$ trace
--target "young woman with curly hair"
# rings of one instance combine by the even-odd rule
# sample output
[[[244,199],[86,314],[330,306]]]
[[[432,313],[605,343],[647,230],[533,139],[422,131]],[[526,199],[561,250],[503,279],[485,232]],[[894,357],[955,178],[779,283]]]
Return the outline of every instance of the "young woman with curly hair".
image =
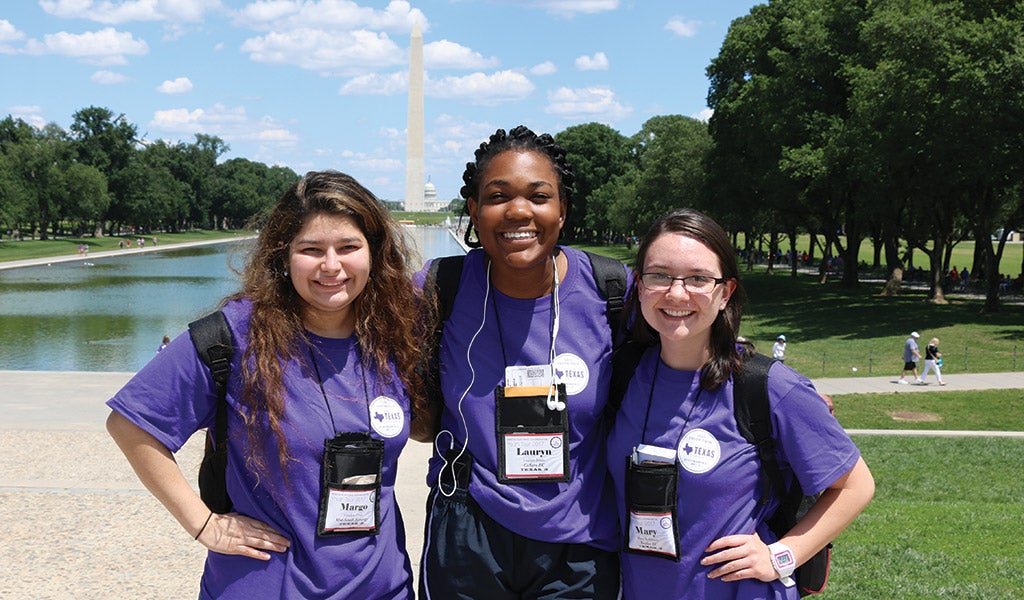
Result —
[[[218,399],[213,379],[187,335],[178,336],[109,401],[108,429],[145,485],[192,537],[210,549],[200,586],[200,598],[413,598],[412,579],[402,520],[394,496],[397,459],[408,438],[412,417],[420,412],[422,383],[415,370],[424,337],[416,316],[421,302],[410,280],[410,253],[399,225],[370,192],[346,174],[328,171],[308,173],[278,201],[263,226],[243,274],[242,291],[229,297],[222,306],[235,346],[227,392],[228,456],[226,483],[234,512],[214,514],[193,490],[172,456],[198,429],[212,427]]]

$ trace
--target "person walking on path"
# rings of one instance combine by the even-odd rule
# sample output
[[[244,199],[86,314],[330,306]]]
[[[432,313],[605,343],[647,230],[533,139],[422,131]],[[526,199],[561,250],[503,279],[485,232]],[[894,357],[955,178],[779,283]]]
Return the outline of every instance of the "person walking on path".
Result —
[[[917,342],[920,335],[917,331],[913,331],[907,339],[904,346],[903,357],[904,366],[900,376],[897,382],[899,384],[908,384],[905,378],[907,371],[912,371],[916,382],[919,378],[918,374],[917,363],[921,358],[921,356]]]
[[[772,348],[772,357],[781,362],[785,362],[786,342],[786,336],[781,334],[780,334],[777,339]]]
[[[945,383],[942,378],[941,371],[941,359],[942,355],[938,348],[939,342],[939,338],[932,338],[926,347],[925,360],[925,366],[921,376],[915,383],[922,385],[926,385],[926,379],[930,371],[934,370],[939,385],[944,387]]]
[[[411,280],[411,253],[401,228],[374,195],[349,176],[334,171],[310,172],[284,193],[260,231],[259,240],[245,268],[241,291],[227,298],[221,309],[235,342],[226,394],[227,446],[226,487],[233,509],[225,514],[214,513],[188,483],[173,456],[199,428],[212,429],[220,400],[212,377],[188,335],[177,336],[106,403],[112,408],[106,427],[145,486],[193,538],[209,549],[198,591],[201,599],[266,598],[411,600],[414,596],[411,562],[406,551],[404,526],[394,495],[398,458],[408,439],[411,421],[422,414],[422,381],[416,371],[424,339],[417,318],[420,300]]]

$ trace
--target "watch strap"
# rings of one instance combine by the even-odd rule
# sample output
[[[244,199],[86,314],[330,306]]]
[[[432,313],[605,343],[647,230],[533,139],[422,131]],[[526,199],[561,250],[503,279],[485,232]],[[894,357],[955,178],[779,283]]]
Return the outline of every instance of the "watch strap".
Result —
[[[790,548],[781,542],[776,542],[768,546],[771,563],[773,567],[779,576],[779,580],[787,587],[793,587],[795,582],[792,576],[796,568],[796,563],[795,558]]]

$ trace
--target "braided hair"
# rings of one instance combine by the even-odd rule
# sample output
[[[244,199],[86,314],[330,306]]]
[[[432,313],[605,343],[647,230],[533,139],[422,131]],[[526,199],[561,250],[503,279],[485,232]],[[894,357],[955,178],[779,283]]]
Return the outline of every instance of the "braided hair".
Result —
[[[534,151],[548,157],[558,177],[560,198],[566,204],[566,221],[571,211],[573,190],[575,178],[571,164],[566,160],[566,150],[555,142],[554,138],[548,133],[537,134],[525,126],[519,125],[506,134],[505,129],[499,129],[475,151],[475,161],[467,163],[463,176],[464,184],[460,191],[462,198],[467,200],[478,195],[480,183],[479,178],[494,157],[506,151]],[[474,225],[471,221],[464,234],[464,241],[468,247],[479,248],[481,244]],[[468,202],[463,206],[462,215],[469,216]]]

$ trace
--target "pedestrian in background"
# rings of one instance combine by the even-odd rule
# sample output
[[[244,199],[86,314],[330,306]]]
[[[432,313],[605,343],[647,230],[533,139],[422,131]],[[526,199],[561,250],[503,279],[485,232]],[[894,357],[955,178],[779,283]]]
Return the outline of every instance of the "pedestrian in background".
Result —
[[[787,341],[785,335],[779,335],[772,348],[772,357],[781,362],[785,362],[786,343]]]
[[[926,346],[925,361],[925,366],[921,376],[916,383],[923,385],[926,384],[926,378],[930,371],[934,370],[938,382],[941,387],[946,383],[942,380],[941,369],[941,360],[942,354],[938,349],[939,341],[938,337],[933,337]]]
[[[921,357],[917,340],[921,335],[914,330],[906,340],[903,353],[903,360],[904,364],[903,369],[897,383],[900,384],[908,384],[905,378],[907,371],[912,371],[915,380],[919,380],[917,364]]]

